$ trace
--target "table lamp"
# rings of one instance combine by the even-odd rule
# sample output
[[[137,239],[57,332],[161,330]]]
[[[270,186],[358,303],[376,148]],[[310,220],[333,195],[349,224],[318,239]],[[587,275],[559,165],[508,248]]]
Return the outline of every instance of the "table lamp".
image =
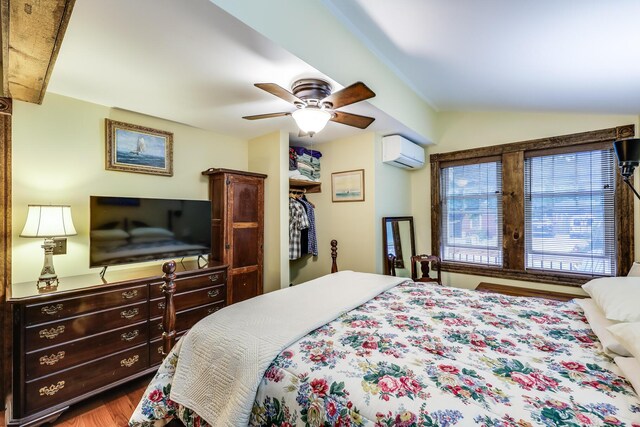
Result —
[[[25,225],[19,237],[37,237],[44,238],[44,244],[41,246],[44,250],[45,255],[43,267],[36,285],[41,290],[40,284],[44,283],[44,289],[56,288],[58,284],[58,279],[53,264],[53,251],[56,245],[54,237],[72,236],[77,234],[72,219],[70,206],[66,205],[28,205],[28,213]]]

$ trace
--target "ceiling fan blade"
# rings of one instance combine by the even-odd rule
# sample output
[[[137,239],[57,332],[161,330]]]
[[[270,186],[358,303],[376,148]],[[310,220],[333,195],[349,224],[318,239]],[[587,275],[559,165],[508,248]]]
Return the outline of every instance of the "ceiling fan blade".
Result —
[[[374,97],[375,93],[362,82],[357,82],[341,90],[330,95],[322,100],[321,103],[331,103],[333,109],[335,109],[358,102]]]
[[[261,119],[279,117],[292,115],[288,112],[281,112],[279,113],[272,113],[256,115],[247,116],[243,116],[243,119],[252,120],[256,120]]]
[[[335,111],[335,116],[329,120],[331,121],[363,129],[367,128],[375,119],[371,117],[363,116],[345,112]]]
[[[274,83],[257,83],[253,85],[284,100],[293,104],[298,103],[304,103],[301,99],[297,97],[287,90],[278,85]]]

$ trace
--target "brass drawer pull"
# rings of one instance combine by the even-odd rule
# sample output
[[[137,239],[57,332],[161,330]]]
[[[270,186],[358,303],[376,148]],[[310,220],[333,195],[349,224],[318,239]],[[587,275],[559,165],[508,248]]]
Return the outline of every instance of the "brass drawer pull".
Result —
[[[158,302],[158,305],[157,305],[159,309],[164,309],[165,307],[166,306],[164,301],[162,301]]]
[[[157,350],[159,354],[163,354],[163,348],[161,345]]]
[[[207,295],[208,295],[209,298],[213,298],[217,297],[220,293],[220,289],[212,289],[214,290],[210,290]]]
[[[139,360],[139,356],[137,355],[135,355],[130,358],[121,360],[120,363],[121,367],[130,367],[134,365]]]
[[[161,323],[159,324],[158,325],[158,329],[161,330],[163,329],[163,324]]]
[[[65,385],[65,381],[58,381],[57,384],[53,385],[53,384],[48,387],[43,387],[39,389],[39,395],[42,396],[53,396],[59,391],[63,389]]]
[[[128,291],[125,291],[121,293],[123,299],[130,299],[136,297],[138,294],[138,290],[132,290]]]
[[[130,319],[134,317],[139,314],[139,309],[137,308],[133,308],[135,309],[126,310],[121,312],[121,317],[126,319]]]
[[[212,282],[217,282],[220,276],[220,274],[218,273],[216,273],[209,276],[209,280]]]
[[[210,314],[214,313],[221,309],[223,307],[217,306],[216,307],[212,307],[207,310],[207,313]]]
[[[128,332],[121,334],[121,339],[124,341],[131,341],[136,338],[139,334],[139,332],[136,328],[136,330],[129,332]]]
[[[63,309],[63,304],[57,304],[55,305],[45,306],[41,308],[41,313],[43,314],[50,315],[54,315]]]
[[[60,351],[56,354],[52,354],[49,356],[44,356],[40,357],[39,361],[40,365],[49,365],[49,366],[53,365],[57,363],[65,357],[65,353],[64,351]]]
[[[40,338],[53,339],[64,332],[66,327],[61,325],[54,328],[40,330],[39,332],[39,336]]]

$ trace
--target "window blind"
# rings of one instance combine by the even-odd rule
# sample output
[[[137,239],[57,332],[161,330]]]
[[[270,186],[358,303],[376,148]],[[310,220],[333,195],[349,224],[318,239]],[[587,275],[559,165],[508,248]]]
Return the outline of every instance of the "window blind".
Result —
[[[616,272],[615,201],[615,175],[616,167],[612,148],[588,151],[548,155],[532,156],[525,159],[525,235],[526,243],[525,256],[527,269],[552,271],[600,276],[613,276]]]
[[[441,258],[446,261],[488,265],[489,266],[502,266],[502,169],[500,160],[491,162],[445,167],[441,169],[441,191],[442,227]]]

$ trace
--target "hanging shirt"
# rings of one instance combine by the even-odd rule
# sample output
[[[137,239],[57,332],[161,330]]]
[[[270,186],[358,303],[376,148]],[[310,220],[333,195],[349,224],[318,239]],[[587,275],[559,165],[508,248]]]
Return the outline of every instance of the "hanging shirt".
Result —
[[[317,257],[318,253],[315,218],[314,208],[304,197],[298,201],[304,205],[308,219],[309,226],[308,231],[308,253],[309,253]]]
[[[301,257],[301,230],[309,227],[309,223],[307,215],[301,203],[293,199],[289,199],[289,211],[290,215],[289,222],[289,259],[294,260]]]

